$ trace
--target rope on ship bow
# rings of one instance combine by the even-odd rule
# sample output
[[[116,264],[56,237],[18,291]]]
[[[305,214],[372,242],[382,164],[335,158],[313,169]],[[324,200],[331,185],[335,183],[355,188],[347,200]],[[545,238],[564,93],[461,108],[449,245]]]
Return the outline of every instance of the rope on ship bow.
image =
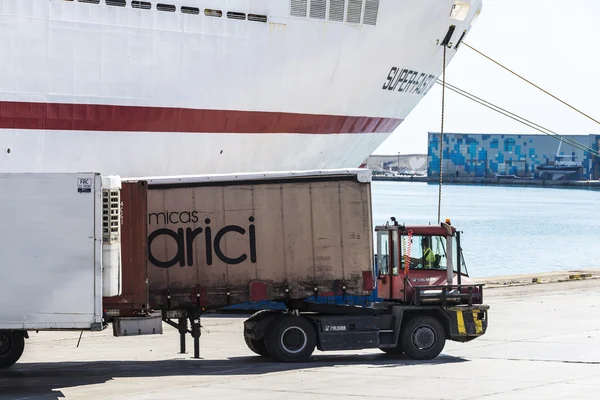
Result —
[[[436,83],[443,86],[443,90],[448,89],[466,98],[518,122],[524,125],[547,135],[555,139],[570,145],[588,154],[592,157],[600,158],[600,152],[595,149],[559,133],[542,126],[494,104],[455,86],[445,81],[438,79]],[[527,83],[567,106],[595,123],[600,124],[599,120],[592,117],[576,107],[561,99],[506,66],[463,41],[463,44],[485,58],[496,64]]]

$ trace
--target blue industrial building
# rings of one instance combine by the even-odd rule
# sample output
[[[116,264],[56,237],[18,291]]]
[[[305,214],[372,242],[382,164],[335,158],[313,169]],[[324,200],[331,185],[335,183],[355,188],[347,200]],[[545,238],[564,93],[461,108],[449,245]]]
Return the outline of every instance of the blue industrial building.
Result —
[[[547,135],[483,134],[466,134],[448,133],[443,136],[443,176],[490,178],[501,177],[564,180],[600,180],[600,160],[587,152]],[[431,177],[440,176],[440,132],[429,132],[428,161],[427,173]],[[600,135],[568,135],[567,138],[597,151],[600,147]]]

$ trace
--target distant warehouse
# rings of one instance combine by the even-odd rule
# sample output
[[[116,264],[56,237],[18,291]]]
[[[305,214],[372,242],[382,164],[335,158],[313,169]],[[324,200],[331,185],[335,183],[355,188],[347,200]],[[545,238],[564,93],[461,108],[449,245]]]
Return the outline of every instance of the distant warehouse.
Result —
[[[479,134],[464,134],[450,133],[444,134],[443,149],[443,172],[444,176],[493,178],[497,177],[563,180],[600,180],[600,160],[579,148],[546,135]],[[440,176],[440,133],[429,132],[427,170],[429,176]],[[600,147],[600,135],[568,135],[566,138],[598,151]]]

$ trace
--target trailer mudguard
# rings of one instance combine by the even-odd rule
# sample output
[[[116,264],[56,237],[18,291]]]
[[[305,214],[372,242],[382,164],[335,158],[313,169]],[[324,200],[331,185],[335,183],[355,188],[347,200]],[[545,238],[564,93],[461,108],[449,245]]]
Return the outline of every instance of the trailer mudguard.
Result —
[[[269,325],[274,319],[274,318],[283,314],[283,312],[271,310],[261,310],[254,314],[248,319],[244,321],[244,336],[254,340],[261,340],[263,337],[265,332]]]

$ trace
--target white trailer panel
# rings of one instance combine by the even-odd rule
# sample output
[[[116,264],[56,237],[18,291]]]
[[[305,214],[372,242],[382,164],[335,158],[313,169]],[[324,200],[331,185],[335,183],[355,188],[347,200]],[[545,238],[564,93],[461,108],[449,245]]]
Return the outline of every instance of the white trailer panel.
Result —
[[[39,174],[31,173],[17,174],[0,174],[0,330],[18,329],[31,330],[60,329],[101,329],[102,313],[102,177],[94,173]]]

